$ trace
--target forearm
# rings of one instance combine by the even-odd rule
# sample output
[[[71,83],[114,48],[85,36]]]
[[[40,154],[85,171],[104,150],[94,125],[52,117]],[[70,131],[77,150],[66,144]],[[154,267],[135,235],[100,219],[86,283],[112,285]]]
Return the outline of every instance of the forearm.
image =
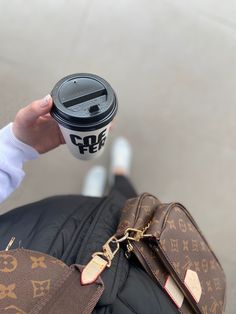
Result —
[[[4,200],[18,187],[23,179],[25,174],[23,170],[23,165],[25,161],[37,158],[39,154],[37,151],[30,146],[23,143],[17,139],[14,135],[12,131],[12,124],[7,125],[7,126],[0,130],[0,203]]]

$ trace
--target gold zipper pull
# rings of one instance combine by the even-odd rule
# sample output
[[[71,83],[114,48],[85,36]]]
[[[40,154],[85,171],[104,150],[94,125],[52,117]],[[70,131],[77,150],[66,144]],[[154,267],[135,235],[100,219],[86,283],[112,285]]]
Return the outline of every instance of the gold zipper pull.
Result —
[[[126,258],[130,258],[131,254],[131,253],[134,249],[131,243],[133,241],[138,242],[144,238],[147,237],[152,237],[152,235],[151,234],[147,234],[145,233],[150,226],[151,222],[149,222],[143,229],[129,228],[126,229],[124,235],[124,239],[126,239],[128,243],[126,244],[127,249],[125,253]]]
[[[8,244],[7,245],[7,246],[5,250],[6,251],[8,251],[10,249],[14,242],[16,238],[14,237],[12,237]]]
[[[129,240],[127,246],[126,244],[127,249],[125,253],[126,258],[129,259],[131,256],[131,254],[134,248],[133,247],[131,243],[130,242]]]

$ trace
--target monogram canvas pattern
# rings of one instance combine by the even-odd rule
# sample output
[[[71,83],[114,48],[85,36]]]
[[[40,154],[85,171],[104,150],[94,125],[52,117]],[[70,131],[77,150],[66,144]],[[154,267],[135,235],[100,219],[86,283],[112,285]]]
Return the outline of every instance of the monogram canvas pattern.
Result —
[[[132,241],[133,251],[145,269],[151,276],[155,280],[164,288],[169,273],[174,278],[177,284],[185,294],[185,300],[179,311],[185,314],[195,313],[208,314],[220,314],[224,313],[225,299],[225,289],[226,285],[224,272],[219,262],[193,219],[187,210],[179,203],[161,204],[159,200],[151,195],[147,194],[143,194],[142,196],[128,201],[122,213],[121,220],[118,227],[117,236],[122,236],[127,228],[143,229],[150,223],[145,233],[150,236],[144,238],[139,241]],[[194,274],[195,283],[186,281],[186,275],[188,271]]]
[[[48,294],[60,277],[64,275],[67,266],[61,262],[57,262],[56,258],[37,252],[21,249],[16,250],[0,252],[0,313],[29,313],[29,310],[40,300]]]
[[[13,256],[9,254],[0,254],[0,274],[1,272],[5,273],[8,272],[12,272],[16,269],[17,265],[17,259]]]
[[[216,314],[224,312],[225,282],[225,277],[222,269],[217,259],[196,225],[192,218],[184,207],[179,204],[173,204],[169,206],[168,213],[165,218],[159,238],[160,239],[156,239],[157,246],[154,249],[162,252],[166,259],[166,264],[170,267],[169,271],[177,273],[182,285],[187,287],[186,291],[189,298],[190,302],[197,305],[199,312]],[[194,296],[185,282],[185,278],[187,270],[191,270],[197,273],[201,286],[202,293],[201,294],[200,300],[195,300]]]
[[[13,314],[53,314],[57,313],[66,314],[70,313],[74,314],[78,313],[83,314],[87,314],[91,313],[103,293],[104,287],[103,283],[99,277],[93,284],[82,287],[80,278],[83,266],[78,265],[73,265],[69,267],[61,261],[51,256],[42,253],[24,249],[16,249],[18,250],[0,251],[0,313]]]

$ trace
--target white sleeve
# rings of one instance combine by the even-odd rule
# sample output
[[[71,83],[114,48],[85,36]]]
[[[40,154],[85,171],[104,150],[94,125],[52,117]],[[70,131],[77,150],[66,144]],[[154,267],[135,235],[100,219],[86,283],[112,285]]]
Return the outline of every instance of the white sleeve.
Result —
[[[0,203],[8,197],[20,184],[23,179],[25,174],[23,170],[23,165],[25,161],[35,159],[40,155],[35,149],[28,145],[22,142],[15,137],[12,130],[12,122],[5,127],[0,130]]]

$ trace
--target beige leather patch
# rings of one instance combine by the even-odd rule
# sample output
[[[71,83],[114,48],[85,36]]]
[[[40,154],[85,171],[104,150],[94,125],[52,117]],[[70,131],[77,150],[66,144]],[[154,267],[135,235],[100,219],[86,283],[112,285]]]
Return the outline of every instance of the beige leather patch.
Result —
[[[96,281],[96,280],[101,273],[106,267],[108,263],[109,262],[97,255],[95,255],[91,260],[85,267],[82,272],[81,277],[81,284],[83,285],[90,284]]]
[[[171,276],[168,276],[168,277],[165,284],[164,288],[174,302],[178,308],[181,308],[182,305],[184,300],[184,296],[180,289],[178,287],[175,282]]]
[[[202,294],[202,290],[200,282],[197,274],[195,271],[188,269],[185,276],[185,280],[184,281],[185,285],[196,301],[198,303],[200,299]]]

